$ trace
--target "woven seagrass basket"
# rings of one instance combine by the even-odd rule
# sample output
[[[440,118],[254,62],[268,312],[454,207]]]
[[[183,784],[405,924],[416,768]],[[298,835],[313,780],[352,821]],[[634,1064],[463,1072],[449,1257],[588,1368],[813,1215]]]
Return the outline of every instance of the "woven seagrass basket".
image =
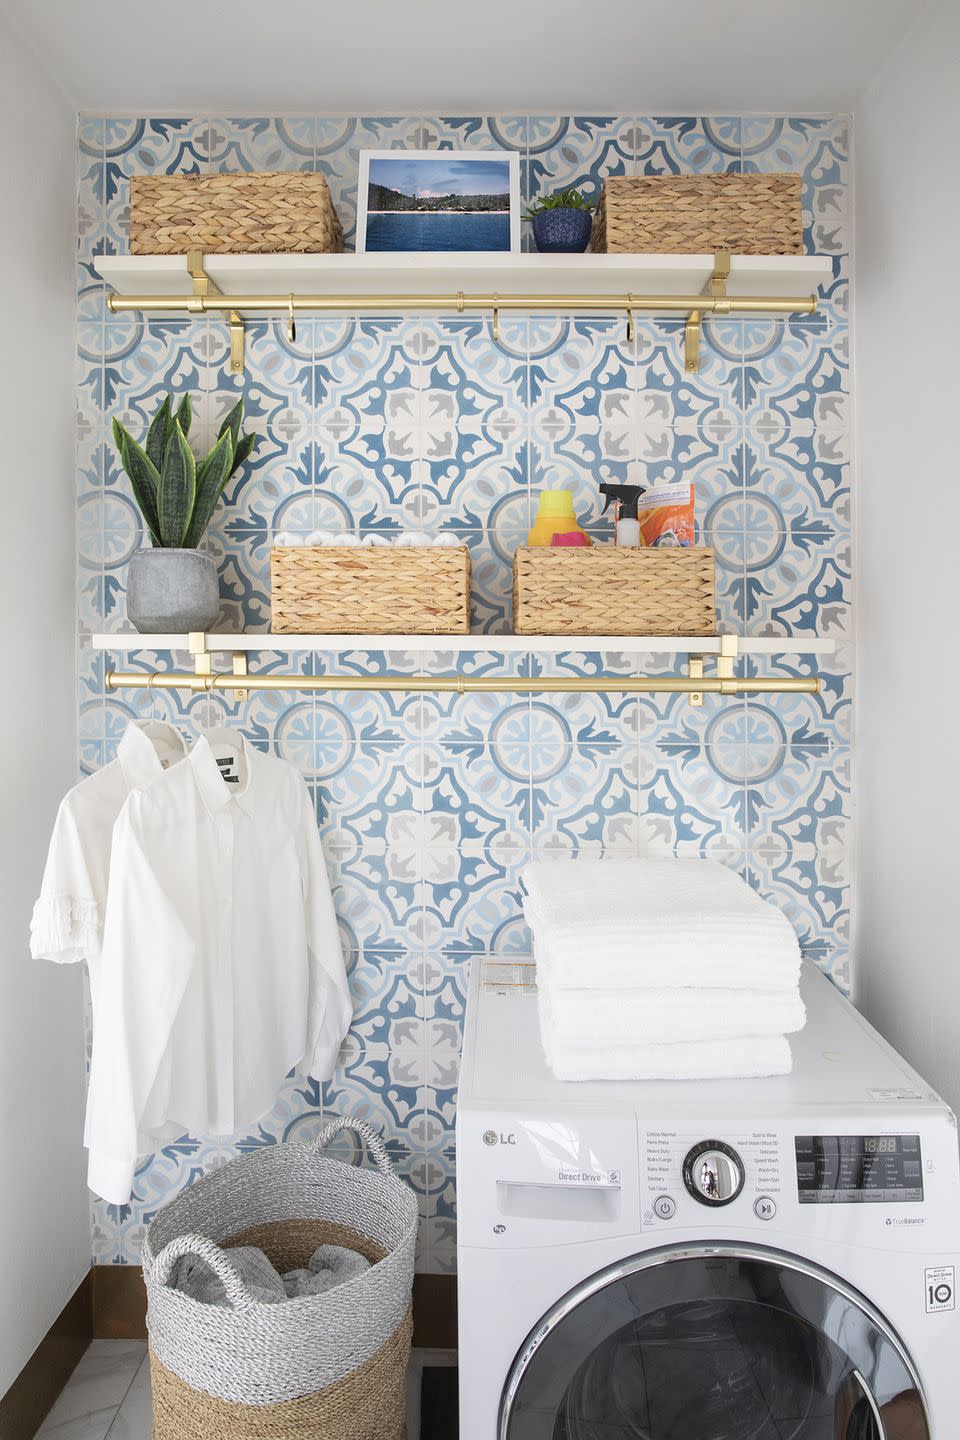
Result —
[[[769,174],[705,174],[674,176],[614,177],[606,179],[594,220],[591,240],[593,252],[673,254],[702,254],[725,248],[736,254],[795,255],[804,254],[801,179],[799,174],[777,173]]]
[[[468,547],[338,547],[274,546],[270,556],[272,628],[275,633],[416,634],[470,633],[470,553]]]
[[[343,251],[343,232],[324,175],[304,172],[278,172],[200,176],[168,175],[135,176],[131,178],[130,249],[133,254],[183,254],[193,248],[209,254],[270,253],[330,253]]]
[[[589,548],[519,547],[513,556],[514,632],[523,635],[596,635],[707,636],[716,632],[714,550],[707,548],[629,548],[606,545]]]
[[[143,1249],[143,1271],[147,1288],[154,1440],[405,1440],[405,1382],[412,1334],[411,1301],[418,1213],[415,1195],[396,1175],[380,1138],[363,1123],[337,1119],[310,1145],[287,1143],[261,1149],[213,1170],[160,1209],[149,1225]],[[280,1273],[305,1266],[320,1244],[342,1245],[366,1256],[371,1268],[323,1293],[268,1304],[251,1297],[229,1255],[233,1245],[258,1246]],[[224,1304],[204,1303],[176,1288],[177,1265],[184,1256],[202,1260],[224,1284]],[[351,1129],[364,1138],[377,1167],[375,1171],[329,1159],[321,1152],[341,1129]]]

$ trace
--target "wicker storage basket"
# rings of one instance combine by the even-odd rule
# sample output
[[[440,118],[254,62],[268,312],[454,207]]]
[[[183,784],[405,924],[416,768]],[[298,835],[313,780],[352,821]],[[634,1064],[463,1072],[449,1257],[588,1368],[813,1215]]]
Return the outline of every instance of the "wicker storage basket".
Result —
[[[327,253],[343,251],[343,232],[324,175],[302,172],[203,175],[199,176],[167,175],[135,176],[131,179],[130,249],[133,254],[183,254],[194,248],[209,254],[276,253],[304,252]]]
[[[291,547],[273,547],[271,551],[272,630],[277,633],[417,634],[470,632],[470,555],[468,547]]]
[[[412,1330],[411,1302],[418,1210],[415,1194],[397,1178],[380,1139],[364,1124],[340,1119],[327,1127],[314,1145],[281,1144],[250,1153],[205,1176],[160,1209],[148,1227],[142,1258],[147,1290],[154,1440],[393,1440],[405,1437],[405,1378]],[[319,1244],[337,1244],[360,1252],[372,1263],[368,1271],[323,1293],[267,1304],[253,1299],[229,1256],[230,1246],[257,1245],[280,1272],[305,1266]],[[200,1257],[223,1282],[227,1304],[202,1303],[171,1285],[182,1256]],[[379,1173],[323,1157],[325,1145],[343,1128],[363,1136],[376,1162]]]
[[[708,548],[620,548],[609,545],[584,548],[519,547],[514,556],[514,631],[519,635],[714,635],[716,627],[714,551]]]
[[[723,247],[737,254],[799,255],[804,253],[800,174],[776,173],[772,174],[705,174],[663,177],[612,177],[605,181],[591,232],[593,252],[674,254],[683,253],[707,254]]]

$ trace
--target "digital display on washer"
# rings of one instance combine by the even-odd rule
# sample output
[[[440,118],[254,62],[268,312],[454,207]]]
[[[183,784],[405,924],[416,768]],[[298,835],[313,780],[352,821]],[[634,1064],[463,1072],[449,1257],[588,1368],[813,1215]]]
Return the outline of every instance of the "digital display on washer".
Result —
[[[905,1203],[923,1201],[921,1149],[919,1135],[795,1136],[798,1194],[800,1203]]]

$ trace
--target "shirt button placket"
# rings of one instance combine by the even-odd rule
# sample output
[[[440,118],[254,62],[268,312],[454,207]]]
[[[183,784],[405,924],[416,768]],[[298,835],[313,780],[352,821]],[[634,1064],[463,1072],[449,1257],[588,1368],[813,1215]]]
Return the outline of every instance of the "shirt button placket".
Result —
[[[235,826],[234,808],[232,804],[221,814],[218,829],[219,869],[218,904],[217,1007],[216,1022],[220,1039],[217,1049],[217,1082],[221,1133],[231,1132],[235,1127],[234,1076],[234,1000],[232,938],[233,934]]]

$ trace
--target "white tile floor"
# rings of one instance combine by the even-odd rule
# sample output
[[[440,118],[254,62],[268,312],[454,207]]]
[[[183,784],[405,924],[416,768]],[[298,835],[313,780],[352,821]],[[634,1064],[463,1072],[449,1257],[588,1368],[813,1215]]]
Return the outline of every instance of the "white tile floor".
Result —
[[[84,1355],[37,1435],[37,1440],[107,1440],[150,1440],[151,1430],[149,1367],[145,1342],[94,1340]],[[451,1364],[456,1362],[455,1352],[416,1350],[412,1354],[408,1390],[408,1440],[417,1440],[419,1432],[419,1407],[420,1377],[424,1366]]]

